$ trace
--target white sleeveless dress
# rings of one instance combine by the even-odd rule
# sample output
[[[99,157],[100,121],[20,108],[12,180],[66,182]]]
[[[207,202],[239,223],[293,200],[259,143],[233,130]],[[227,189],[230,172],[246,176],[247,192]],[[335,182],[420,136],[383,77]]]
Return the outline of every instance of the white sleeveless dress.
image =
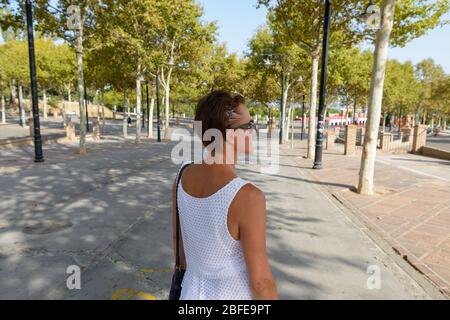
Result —
[[[211,196],[203,198],[194,197],[185,192],[180,181],[177,194],[181,231],[187,265],[185,274],[183,279],[180,300],[249,300],[253,299],[250,288],[246,266],[240,241],[235,240],[228,231],[227,218],[229,206],[237,193],[247,182],[237,177]]]

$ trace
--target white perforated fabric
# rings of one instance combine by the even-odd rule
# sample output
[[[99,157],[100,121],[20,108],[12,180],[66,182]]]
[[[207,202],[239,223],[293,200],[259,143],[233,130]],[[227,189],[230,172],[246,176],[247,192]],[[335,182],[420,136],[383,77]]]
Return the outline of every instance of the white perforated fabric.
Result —
[[[246,266],[240,241],[233,239],[228,230],[227,223],[228,208],[237,193],[247,182],[237,177],[211,196],[203,198],[194,197],[185,192],[180,182],[177,192],[181,231],[186,260],[186,272],[182,283],[181,300],[198,300],[202,299],[211,300],[248,300],[252,299]]]

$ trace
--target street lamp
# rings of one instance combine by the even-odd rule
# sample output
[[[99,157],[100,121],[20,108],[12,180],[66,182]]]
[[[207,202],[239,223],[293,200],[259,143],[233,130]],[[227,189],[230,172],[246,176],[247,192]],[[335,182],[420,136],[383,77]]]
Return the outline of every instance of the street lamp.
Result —
[[[279,144],[283,144],[283,128],[285,113],[284,88],[285,90],[285,77],[286,79],[285,72],[285,67],[283,63],[282,64],[281,87],[280,108],[280,115],[279,128],[280,126],[279,135]],[[266,56],[270,57],[271,56],[276,56],[280,57],[282,55],[280,54],[274,53],[266,54]],[[269,59],[266,59],[264,62],[265,65],[270,65],[271,63]]]
[[[313,169],[322,169],[322,158],[324,131],[324,119],[325,105],[326,93],[327,71],[328,58],[329,42],[330,28],[331,12],[331,0],[325,0],[325,10],[323,30],[322,64],[320,84],[319,101],[319,110],[317,132],[316,138],[315,157]],[[316,116],[311,114],[310,114],[310,117]]]
[[[88,115],[89,117],[88,108],[87,94],[86,83],[85,78],[83,79],[84,83],[84,97],[86,118],[86,131],[89,132],[89,120]]]
[[[370,29],[375,30],[376,30],[380,29],[381,25],[381,19],[380,8],[376,5],[374,4],[372,0],[370,0],[364,12],[360,15],[361,17],[369,27]]]
[[[301,140],[303,140],[304,132],[304,128],[305,120],[304,122],[305,114],[305,95],[303,95],[302,98],[302,120],[301,124],[302,122],[301,133]]]
[[[280,126],[279,135],[279,144],[282,144],[283,142],[283,130],[285,114],[285,103],[284,98],[285,78],[285,71],[284,64],[282,64],[282,70],[281,89],[281,97],[280,102],[281,104],[280,109],[280,113],[279,128]]]
[[[156,93],[157,111],[157,141],[160,142],[161,142],[161,137],[160,118],[160,105],[159,86],[159,71],[157,68],[156,75]]]
[[[38,99],[37,84],[36,67],[35,56],[34,41],[33,26],[32,9],[31,0],[26,0],[25,2],[26,16],[26,20],[28,41],[29,59],[30,75],[31,85],[32,105],[33,115],[34,135],[35,157],[35,162],[44,162],[44,159],[42,149],[42,141],[40,131],[40,123],[39,116]]]

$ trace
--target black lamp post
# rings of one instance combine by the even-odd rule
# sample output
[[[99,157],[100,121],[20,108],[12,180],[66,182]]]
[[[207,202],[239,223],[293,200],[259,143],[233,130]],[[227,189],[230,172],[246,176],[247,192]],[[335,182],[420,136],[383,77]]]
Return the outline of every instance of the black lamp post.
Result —
[[[161,137],[160,118],[160,105],[159,86],[159,72],[157,69],[156,76],[156,95],[157,113],[157,141],[160,142],[161,142]]]
[[[305,95],[303,95],[302,98],[302,120],[301,125],[302,123],[301,132],[301,140],[303,140],[304,132],[305,131],[304,128],[305,120],[304,122],[305,114]]]
[[[33,28],[32,9],[31,0],[26,0],[25,2],[27,31],[28,41],[29,58],[30,76],[31,84],[32,106],[33,113],[34,135],[35,157],[35,162],[43,162],[44,160],[42,149],[42,140],[40,132],[40,123],[39,116],[38,99],[37,84],[36,67],[35,58],[34,39]]]
[[[330,27],[331,13],[331,0],[325,0],[325,10],[323,30],[322,64],[320,84],[319,101],[319,110],[317,132],[316,138],[315,157],[313,169],[322,169],[322,158],[324,131],[324,122],[325,104],[326,94],[327,72],[328,57],[329,43]],[[310,117],[316,116],[311,114]]]
[[[285,114],[285,103],[284,98],[285,78],[285,73],[284,64],[282,64],[282,70],[281,89],[281,95],[280,104],[281,102],[280,111],[280,119],[279,124],[280,128],[279,133],[279,144],[282,144],[283,142],[283,130]]]
[[[86,121],[86,131],[89,132],[89,126],[88,109],[87,93],[86,82],[84,78],[84,99],[85,105]]]

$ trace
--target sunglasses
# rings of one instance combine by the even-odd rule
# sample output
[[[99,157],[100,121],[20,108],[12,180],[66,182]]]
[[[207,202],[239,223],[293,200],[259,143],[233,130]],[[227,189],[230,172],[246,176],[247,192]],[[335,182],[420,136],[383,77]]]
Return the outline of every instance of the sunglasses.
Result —
[[[253,129],[257,130],[256,124],[253,119],[251,120],[247,123],[239,126],[234,129],[245,129],[243,130]]]

